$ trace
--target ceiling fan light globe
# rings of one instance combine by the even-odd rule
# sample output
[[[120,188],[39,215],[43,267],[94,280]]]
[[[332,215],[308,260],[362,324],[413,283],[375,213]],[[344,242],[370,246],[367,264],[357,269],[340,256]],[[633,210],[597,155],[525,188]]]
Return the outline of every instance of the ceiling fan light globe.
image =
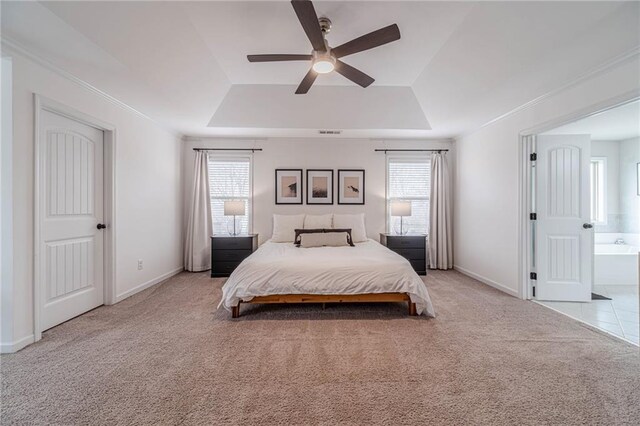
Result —
[[[329,60],[325,59],[319,59],[314,62],[313,66],[313,70],[318,73],[320,74],[324,74],[329,73],[333,71],[335,67],[333,62]]]

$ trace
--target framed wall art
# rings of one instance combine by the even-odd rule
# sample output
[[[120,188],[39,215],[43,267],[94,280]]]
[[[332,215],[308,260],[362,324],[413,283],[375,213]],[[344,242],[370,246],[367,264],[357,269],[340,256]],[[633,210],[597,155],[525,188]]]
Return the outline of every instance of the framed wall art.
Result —
[[[333,170],[327,169],[306,169],[306,176],[307,185],[306,196],[306,204],[333,204],[334,201],[333,196],[333,177],[334,173]]]
[[[365,204],[365,170],[359,169],[340,169],[338,172],[338,204],[352,204],[361,205]]]
[[[275,169],[275,181],[276,189],[275,204],[303,204],[303,173],[302,169]]]

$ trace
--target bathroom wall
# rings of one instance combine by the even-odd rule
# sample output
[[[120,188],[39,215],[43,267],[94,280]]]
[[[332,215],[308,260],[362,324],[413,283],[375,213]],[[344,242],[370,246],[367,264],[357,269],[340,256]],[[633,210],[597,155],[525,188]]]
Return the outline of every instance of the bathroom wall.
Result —
[[[620,220],[620,232],[625,233],[640,233],[640,195],[638,195],[637,169],[637,165],[640,161],[640,137],[624,140],[619,142],[619,166],[620,168],[619,201],[621,217]]]

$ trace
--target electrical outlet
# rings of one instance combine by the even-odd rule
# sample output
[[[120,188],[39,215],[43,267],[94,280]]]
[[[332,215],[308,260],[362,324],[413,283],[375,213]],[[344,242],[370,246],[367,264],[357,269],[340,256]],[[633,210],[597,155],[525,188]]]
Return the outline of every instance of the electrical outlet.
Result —
[[[140,259],[138,261],[138,270],[142,270],[143,268],[143,261],[144,260]]]

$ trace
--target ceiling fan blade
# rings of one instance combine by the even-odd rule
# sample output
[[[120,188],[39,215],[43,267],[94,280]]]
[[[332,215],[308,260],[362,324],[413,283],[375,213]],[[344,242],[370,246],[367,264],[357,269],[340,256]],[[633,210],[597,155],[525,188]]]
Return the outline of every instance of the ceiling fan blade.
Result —
[[[247,55],[248,62],[262,62],[285,61],[294,61],[311,60],[313,55],[297,54],[259,54],[257,55]]]
[[[401,38],[400,32],[396,23],[372,32],[352,40],[335,48],[331,51],[334,56],[338,58],[374,48],[397,40]]]
[[[310,69],[303,79],[302,81],[296,90],[295,94],[305,94],[307,93],[317,77],[317,73],[312,69]]]
[[[368,87],[371,84],[376,80],[373,78],[353,67],[339,60],[336,60],[335,71],[336,71],[348,79],[359,85],[364,88]]]
[[[291,3],[304,30],[312,45],[314,50],[319,51],[326,51],[326,48],[322,31],[318,22],[318,18],[312,2],[309,0],[292,0]]]

